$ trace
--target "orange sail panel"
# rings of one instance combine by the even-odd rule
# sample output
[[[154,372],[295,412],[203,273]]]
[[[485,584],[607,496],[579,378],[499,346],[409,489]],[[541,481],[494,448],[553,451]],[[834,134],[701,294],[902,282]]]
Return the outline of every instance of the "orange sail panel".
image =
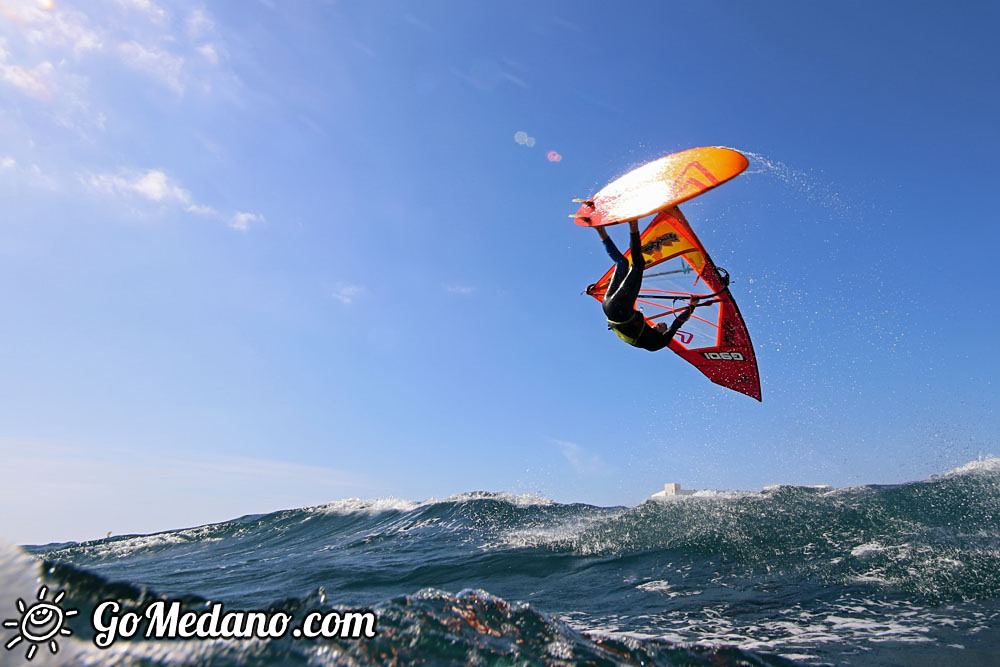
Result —
[[[718,294],[707,300],[711,305],[699,306],[668,346],[678,355],[693,365],[713,382],[761,401],[761,390],[756,358],[747,328],[733,297],[725,287],[722,276],[679,209],[674,207],[658,214],[641,235],[644,265],[643,285],[635,306],[651,325],[663,320],[669,325],[675,316],[686,308],[688,297]],[[586,292],[602,302],[614,271],[612,266],[596,284],[589,286]]]

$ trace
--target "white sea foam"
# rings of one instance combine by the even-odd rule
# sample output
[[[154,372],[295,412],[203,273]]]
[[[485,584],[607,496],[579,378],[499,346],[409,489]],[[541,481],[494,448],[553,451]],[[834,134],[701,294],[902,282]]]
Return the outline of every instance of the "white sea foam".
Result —
[[[392,511],[409,511],[420,507],[423,503],[405,500],[390,496],[371,499],[350,498],[333,501],[318,507],[308,508],[309,511],[321,514],[347,514],[358,513],[375,514]]]
[[[969,475],[984,474],[1000,474],[1000,458],[992,455],[986,455],[977,459],[939,474],[930,475],[926,480],[919,480],[907,482],[901,484],[913,484]],[[826,492],[822,495],[848,493],[867,488],[878,488],[878,485],[860,485],[845,487],[833,487],[829,485],[804,485],[772,484],[764,487],[762,491],[766,493],[773,493],[782,489],[793,489],[800,488],[811,489]]]
[[[636,586],[637,589],[646,591],[667,593],[672,592],[672,588],[668,581],[664,580],[652,580]]]
[[[653,580],[635,586],[636,589],[648,592],[652,592],[661,594],[671,599],[681,597],[701,595],[703,590],[676,590],[667,580]]]
[[[560,618],[575,628],[590,634],[619,638],[658,639],[674,643],[708,646],[733,645],[745,650],[775,652],[789,659],[811,662],[817,659],[816,647],[826,644],[855,644],[861,650],[869,650],[865,643],[900,642],[915,644],[934,642],[933,633],[936,627],[969,626],[965,629],[970,635],[981,620],[982,613],[972,612],[957,621],[952,610],[943,610],[939,614],[933,609],[876,600],[859,600],[846,597],[816,609],[806,610],[797,605],[780,615],[741,627],[737,619],[712,609],[704,609],[673,613],[668,616],[659,615],[631,617],[626,623],[616,615],[595,618],[581,612],[559,614]],[[625,625],[633,626],[633,630],[626,632],[619,630]]]
[[[582,533],[595,524],[610,517],[602,516],[576,517],[565,519],[552,523],[521,527],[504,533],[495,539],[483,544],[482,549],[505,548],[537,548],[568,543],[573,541]]]
[[[887,550],[888,548],[876,542],[866,543],[858,546],[852,549],[851,555],[857,557],[861,557],[871,553],[881,552]]]
[[[965,475],[987,473],[1000,473],[1000,457],[987,456],[970,462],[937,476],[931,476],[931,479],[945,478]]]
[[[89,556],[101,558],[125,558],[137,552],[150,550],[170,545],[190,543],[203,543],[219,541],[224,538],[214,535],[218,523],[194,528],[176,531],[124,537],[81,543]]]
[[[628,512],[629,508],[616,508],[612,509],[601,509],[583,516],[578,515],[536,521],[533,525],[522,526],[499,535],[496,540],[484,544],[482,548],[539,548],[575,544],[584,533],[596,525],[617,519]],[[608,548],[614,548],[616,544],[607,544]]]
[[[430,502],[463,502],[471,500],[490,499],[506,502],[519,507],[551,506],[557,503],[541,495],[529,493],[517,494],[513,494],[505,492],[493,492],[477,491],[457,494],[450,496],[442,501],[427,501]]]
[[[676,502],[687,501],[693,499],[738,499],[750,497],[759,497],[762,493],[753,491],[731,490],[723,490],[704,489],[700,490],[695,490],[690,493],[686,492],[682,495],[674,495],[652,496],[644,502]]]
[[[453,495],[442,499],[432,498],[421,501],[411,501],[390,496],[370,499],[352,498],[337,500],[318,507],[308,508],[309,511],[324,514],[346,514],[357,513],[376,514],[391,511],[405,512],[440,503],[458,503],[485,499],[506,502],[519,507],[550,506],[556,503],[540,495],[534,494],[515,494],[500,492],[472,491]]]
[[[572,660],[573,656],[573,647],[567,642],[561,640],[557,640],[548,644],[545,651],[551,656],[561,660]]]

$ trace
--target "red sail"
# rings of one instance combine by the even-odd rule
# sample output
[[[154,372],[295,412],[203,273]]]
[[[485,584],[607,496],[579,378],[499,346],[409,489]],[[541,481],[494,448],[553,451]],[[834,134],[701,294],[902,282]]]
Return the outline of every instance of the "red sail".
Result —
[[[642,289],[635,305],[651,325],[659,321],[670,323],[675,315],[687,306],[686,296],[717,295],[707,299],[710,305],[699,307],[670,343],[670,349],[693,365],[713,382],[761,401],[761,390],[756,358],[747,328],[733,297],[726,288],[722,276],[679,209],[675,207],[659,213],[641,235],[645,266]],[[587,292],[602,302],[614,270],[613,266]]]

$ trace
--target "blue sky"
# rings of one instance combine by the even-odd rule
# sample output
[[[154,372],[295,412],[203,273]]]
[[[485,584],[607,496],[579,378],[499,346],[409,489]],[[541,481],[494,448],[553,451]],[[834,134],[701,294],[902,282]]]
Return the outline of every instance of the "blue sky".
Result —
[[[670,480],[695,488],[755,489],[771,483],[852,485],[916,480],[997,451],[994,261],[999,50],[990,32],[1000,17],[994,3],[873,3],[323,2],[2,1],[0,10],[0,501],[9,509],[0,537],[23,543],[155,531],[350,497],[440,498],[472,490],[537,493],[561,502],[636,504]],[[746,174],[681,208],[717,263],[727,269],[760,359],[763,404],[718,387],[669,352],[652,354],[624,346],[606,329],[598,303],[580,293],[610,265],[593,232],[571,224],[572,197],[587,196],[631,168],[667,153],[701,145],[730,145],[752,158]]]

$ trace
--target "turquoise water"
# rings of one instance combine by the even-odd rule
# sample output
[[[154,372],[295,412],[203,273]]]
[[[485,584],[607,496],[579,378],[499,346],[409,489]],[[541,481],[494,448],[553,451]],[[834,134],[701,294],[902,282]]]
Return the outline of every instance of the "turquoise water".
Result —
[[[2,617],[15,616],[16,582],[33,576],[40,558],[47,586],[67,592],[61,606],[81,611],[66,623],[74,634],[61,642],[60,658],[101,665],[115,659],[124,664],[338,664],[428,663],[532,664],[901,664],[998,664],[1000,654],[1000,459],[987,459],[933,479],[892,486],[823,489],[781,486],[754,493],[711,493],[611,508],[555,503],[540,497],[473,492],[438,501],[348,500],[171,532],[19,549],[9,546],[3,554]],[[104,651],[91,644],[90,613],[101,599],[115,599],[137,610],[158,597],[183,600],[188,609],[202,609],[207,601],[221,601],[230,609],[282,609],[296,615],[312,609],[372,609],[379,618],[374,640],[122,641]],[[53,658],[43,645],[34,661]],[[0,659],[22,658],[20,647]]]

